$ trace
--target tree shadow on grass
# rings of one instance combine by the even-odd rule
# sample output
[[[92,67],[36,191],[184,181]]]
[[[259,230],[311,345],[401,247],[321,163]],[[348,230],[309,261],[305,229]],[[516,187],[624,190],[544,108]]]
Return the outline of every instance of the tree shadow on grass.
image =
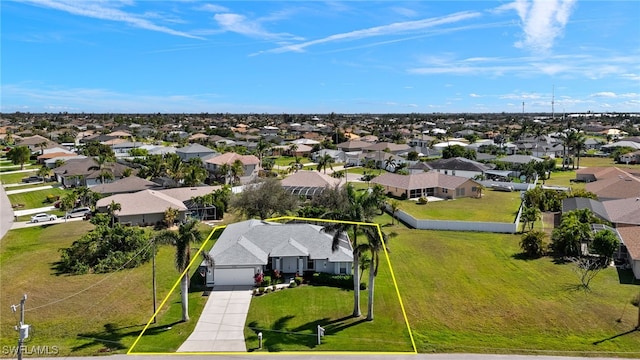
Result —
[[[542,257],[533,257],[523,252],[519,252],[521,253],[515,253],[511,255],[512,258],[518,260],[528,261],[540,259]]]
[[[634,328],[625,332],[620,333],[615,335],[608,338],[607,338],[593,342],[593,345],[598,345],[604,342],[608,341],[633,333],[637,331],[640,331],[640,328],[636,328],[638,327]]]
[[[104,331],[100,331],[83,333],[76,334],[78,338],[88,340],[85,344],[74,346],[71,351],[73,352],[92,347],[97,345],[101,345],[98,351],[100,353],[106,353],[114,351],[127,349],[128,347],[122,343],[122,339],[128,337],[135,337],[139,335],[141,330],[146,324],[142,324],[119,327],[116,324],[108,323],[104,325]],[[175,325],[182,322],[181,321],[177,321],[167,325],[165,324],[147,328],[145,335],[151,334],[151,335],[166,331],[167,328]],[[141,328],[139,329],[127,331],[127,330],[132,328]]]
[[[317,327],[320,326],[325,329],[325,335],[334,335],[341,331],[357,325],[367,321],[362,317],[347,316],[337,319],[324,318],[308,322],[294,328],[288,329],[287,325],[295,316],[289,315],[277,319],[270,328],[263,328],[255,321],[248,324],[248,327],[254,331],[255,335],[246,340],[258,340],[257,334],[263,331],[263,348],[270,352],[276,352],[283,351],[283,345],[290,344],[304,345],[310,349],[314,349],[318,346],[317,341]],[[248,351],[252,352],[260,349],[255,348]]]

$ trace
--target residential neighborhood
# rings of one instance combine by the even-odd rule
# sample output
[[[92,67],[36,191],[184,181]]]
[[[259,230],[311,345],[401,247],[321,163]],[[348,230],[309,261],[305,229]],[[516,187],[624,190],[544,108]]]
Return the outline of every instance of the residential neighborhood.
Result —
[[[295,316],[304,306],[303,299],[333,297],[346,307],[338,317],[349,317],[349,328],[360,321],[387,322],[391,318],[403,319],[404,306],[421,316],[441,317],[418,297],[441,285],[432,276],[416,281],[412,274],[423,268],[434,276],[457,264],[456,256],[439,254],[443,248],[461,246],[469,263],[487,257],[503,264],[491,270],[510,277],[525,260],[536,279],[547,279],[551,272],[561,271],[560,284],[550,280],[544,286],[561,287],[574,280],[588,295],[607,290],[621,299],[609,310],[629,322],[636,318],[625,297],[637,291],[640,280],[640,166],[636,159],[640,118],[631,113],[573,119],[511,114],[465,115],[231,115],[227,114],[161,115],[2,114],[0,136],[4,146],[0,176],[10,209],[3,210],[2,254],[21,243],[28,229],[39,229],[32,241],[55,242],[53,269],[33,275],[81,291],[72,279],[110,274],[149,274],[152,255],[157,257],[159,291],[165,300],[154,300],[149,319],[179,328],[195,322],[195,328],[182,334],[167,348],[155,332],[140,326],[138,333],[125,336],[128,350],[147,352],[246,352],[258,344],[258,330],[280,326],[257,314],[268,299],[281,298],[283,316]],[[520,275],[491,296],[516,289],[535,303],[538,295],[520,282],[527,278]],[[373,337],[402,336],[414,319],[370,332]],[[132,289],[111,290],[149,304],[150,293],[133,290],[147,283],[139,282]],[[221,306],[237,296],[244,304],[226,320]],[[509,256],[494,258],[484,247],[500,241]],[[333,336],[342,337],[339,328],[324,320],[316,320]],[[576,270],[601,273],[591,281],[572,275]],[[307,347],[278,338],[285,350],[298,351]],[[388,351],[412,351],[411,342],[399,342]],[[633,348],[640,340],[632,333],[619,348]],[[89,355],[112,347],[88,343]],[[18,268],[3,260],[2,277]],[[440,293],[454,303],[456,288]],[[209,329],[206,319],[219,321],[219,329]],[[34,295],[34,306],[45,306],[47,301]],[[307,316],[327,311],[320,303]],[[615,139],[606,134],[615,129],[625,129]],[[519,309],[525,317],[535,317],[534,311]],[[456,279],[450,284],[461,287],[468,280]],[[392,276],[399,278],[397,288],[390,289]],[[47,129],[31,125],[47,121]],[[603,252],[604,237],[612,244]],[[579,261],[592,261],[586,269]],[[47,234],[58,229],[63,236]],[[504,316],[496,306],[494,316]],[[479,276],[475,269],[465,276]],[[397,291],[402,297],[387,297]],[[594,305],[593,311],[606,311]]]

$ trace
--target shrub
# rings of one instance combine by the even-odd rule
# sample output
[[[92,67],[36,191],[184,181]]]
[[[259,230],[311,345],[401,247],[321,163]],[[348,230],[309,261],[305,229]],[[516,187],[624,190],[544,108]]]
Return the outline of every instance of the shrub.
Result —
[[[406,200],[407,198],[407,193],[402,193],[402,195],[400,197],[401,200]]]
[[[428,199],[426,197],[422,196],[418,199],[417,204],[419,204],[423,205],[428,203]]]
[[[265,287],[265,293],[267,294],[271,292],[272,291],[271,287],[267,287],[266,289]]]
[[[260,294],[266,293],[265,292],[265,288],[263,287],[261,287],[258,289],[259,293]]]
[[[298,276],[294,278],[294,283],[295,281],[296,285],[300,285],[303,281],[303,278]]]
[[[276,292],[275,291],[277,290],[277,286],[275,285],[272,286],[272,291]]]
[[[259,294],[259,290],[257,288],[253,290],[253,295],[255,296]]]
[[[270,286],[272,282],[272,280],[271,276],[264,276],[263,280],[261,284],[261,286],[266,287]]]
[[[360,284],[360,290],[366,290],[367,288],[367,287],[366,283],[362,282]]]
[[[53,203],[57,201],[61,197],[52,194],[48,194],[46,198],[46,202],[51,203]]]
[[[289,284],[290,289],[291,288],[296,288],[298,285],[296,281],[292,282]]]
[[[347,289],[353,289],[353,275],[337,275],[325,273],[314,273],[312,283],[314,285],[320,285],[329,286]]]

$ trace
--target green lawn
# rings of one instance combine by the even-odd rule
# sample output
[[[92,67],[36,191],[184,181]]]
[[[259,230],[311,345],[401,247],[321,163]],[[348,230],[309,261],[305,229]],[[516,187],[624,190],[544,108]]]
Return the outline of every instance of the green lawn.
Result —
[[[131,345],[153,313],[151,276],[152,270],[150,262],[136,269],[126,270],[110,274],[56,275],[53,266],[59,257],[58,249],[68,246],[93,226],[85,221],[52,225],[10,231],[0,242],[0,281],[3,285],[0,295],[0,308],[9,309],[10,305],[18,303],[23,294],[27,294],[25,321],[35,329],[26,346],[59,346],[60,356],[77,355],[93,355],[116,352],[125,352]],[[157,260],[158,303],[166,296],[179,275],[174,266],[174,247],[167,245],[160,247]],[[16,317],[3,315],[0,319],[0,346],[14,346],[17,339],[14,329]],[[190,294],[192,314],[199,313],[204,303],[200,290]],[[172,335],[181,333],[188,334],[196,322],[192,321],[187,324],[176,324]],[[175,318],[176,305],[179,317],[180,304],[173,300],[170,309],[160,314],[168,314],[165,319]],[[165,324],[160,320],[154,332],[160,331]],[[196,273],[194,280],[201,276]]]
[[[275,165],[282,166],[290,166],[292,162],[293,163],[295,162],[295,158],[291,156],[281,156],[277,157],[271,157],[274,161]],[[313,161],[307,157],[299,157],[300,163],[303,164],[310,163]]]
[[[506,222],[510,223],[514,222],[521,202],[519,192],[503,192],[487,189],[483,191],[483,198],[461,198],[453,200],[439,201],[434,201],[427,204],[419,205],[416,201],[408,200],[401,201],[400,209],[419,219],[444,220],[475,221],[502,222]]]
[[[638,311],[630,303],[631,298],[640,291],[640,284],[621,284],[616,269],[610,268],[600,273],[592,282],[591,291],[578,290],[579,279],[568,264],[558,265],[549,258],[528,261],[518,259],[520,236],[466,232],[443,232],[407,229],[399,225],[384,228],[399,235],[390,242],[391,259],[419,352],[538,353],[547,355],[547,350],[569,355],[590,354],[600,356],[608,355],[640,357],[640,332],[626,333],[636,325]],[[377,219],[382,223],[389,223],[388,215]]]
[[[22,193],[7,195],[12,205],[19,204],[23,204],[24,206],[18,209],[28,209],[54,205],[51,203],[47,202],[47,196],[51,194],[51,195],[63,197],[66,191],[58,187],[53,188]]]
[[[2,184],[9,184],[20,183],[23,178],[28,177],[32,175],[36,175],[37,169],[33,169],[33,171],[31,172],[18,173],[6,174],[0,173],[0,182],[2,182]]]

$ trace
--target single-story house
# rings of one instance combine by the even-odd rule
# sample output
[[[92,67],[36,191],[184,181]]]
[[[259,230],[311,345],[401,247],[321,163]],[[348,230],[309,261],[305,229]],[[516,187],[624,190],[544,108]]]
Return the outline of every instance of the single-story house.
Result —
[[[157,188],[161,186],[154,182],[135,176],[128,176],[110,183],[100,184],[92,187],[91,191],[105,195],[128,193],[138,192],[138,191]]]
[[[333,235],[323,231],[321,226],[302,223],[283,224],[256,220],[248,220],[227,226],[209,253],[213,261],[213,265],[202,264],[206,269],[206,286],[235,285],[254,285],[254,275],[275,269],[284,274],[301,274],[305,271],[312,271],[336,274],[352,274],[353,258],[351,244],[346,234],[342,237],[337,250],[332,252]]]
[[[608,220],[617,228],[632,226],[640,226],[640,197],[628,198],[605,201],[601,204],[605,208],[609,218]]]
[[[585,185],[585,189],[596,194],[601,201],[637,197],[640,193],[640,178],[629,174],[625,175],[620,174],[614,177],[609,177],[592,182],[590,182]]]
[[[640,164],[640,150],[621,155],[620,156],[619,161],[620,163],[631,164]]]
[[[402,175],[390,173],[385,173],[372,179],[371,182],[383,186],[386,192],[398,197],[417,198],[424,196],[433,196],[448,199],[452,199],[464,197],[480,197],[481,193],[481,185],[474,180],[458,176],[446,175],[436,172],[427,172],[406,175]]]
[[[156,190],[143,190],[135,193],[113,195],[98,200],[96,207],[97,211],[104,213],[108,212],[108,208],[112,201],[116,203],[120,204],[121,210],[115,212],[115,216],[118,222],[127,224],[144,226],[149,225],[154,225],[163,222],[165,213],[169,208],[178,209],[178,215],[176,221],[185,221],[188,209],[183,202],[168,195],[162,193]]]
[[[240,178],[240,183],[246,183],[256,178],[259,170],[260,159],[254,155],[242,155],[232,152],[228,152],[223,154],[209,158],[204,161],[205,168],[213,175],[217,175],[219,167],[225,164],[232,165],[238,159],[243,165],[244,174]]]
[[[130,168],[124,165],[117,163],[112,163],[100,170],[98,162],[94,158],[86,157],[87,158],[69,159],[62,165],[53,170],[57,181],[66,187],[70,187],[83,186],[92,187],[101,183],[102,175],[103,171],[110,173],[114,179],[105,179],[105,183],[114,181],[123,178],[125,170]]]

